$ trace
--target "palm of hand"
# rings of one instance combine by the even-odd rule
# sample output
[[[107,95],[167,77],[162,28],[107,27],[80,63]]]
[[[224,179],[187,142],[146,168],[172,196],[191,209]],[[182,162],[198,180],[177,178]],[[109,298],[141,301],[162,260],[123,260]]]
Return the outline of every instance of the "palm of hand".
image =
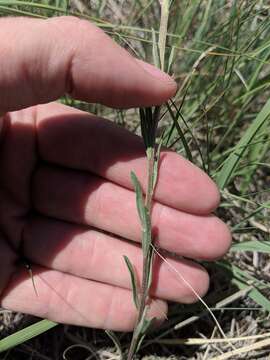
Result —
[[[145,187],[145,163],[143,146],[139,138],[105,120],[56,103],[49,103],[9,113],[4,117],[1,142],[0,163],[1,182],[0,195],[0,222],[1,230],[0,253],[0,300],[3,307],[18,311],[30,313],[57,321],[118,330],[130,330],[134,324],[136,312],[132,302],[129,276],[122,257],[127,254],[141,275],[141,252],[136,242],[140,242],[140,227],[136,213],[135,198],[129,177],[133,169]],[[163,151],[159,178],[153,210],[153,226],[159,246],[189,258],[202,259],[212,259],[222,255],[229,246],[230,236],[224,224],[210,213],[218,203],[218,192],[210,179],[198,169],[177,155]],[[167,80],[162,83],[151,76],[151,85],[147,91],[147,73],[136,64],[134,79],[127,83],[118,79],[116,86],[113,71],[106,74],[93,85],[96,94],[94,99],[113,106],[127,106],[147,105],[166,100],[174,90]],[[166,310],[166,300],[186,302],[195,301],[194,296],[187,287],[172,275],[164,263],[156,261],[152,293],[155,298],[151,310],[155,316],[163,317]],[[208,276],[202,267],[189,260],[177,260],[168,259],[200,295],[206,292],[208,284]],[[122,71],[133,66],[134,61],[102,33],[96,30],[97,38],[105,43],[105,47]],[[83,75],[73,69],[72,90],[73,96],[87,99]],[[9,106],[0,105],[3,111],[21,108],[37,103],[36,99],[29,100],[23,93],[21,99],[8,99]],[[38,298],[33,289],[31,279],[19,260],[23,254],[32,263]],[[114,99],[106,94],[103,77],[106,84],[111,81],[115,89]],[[52,96],[42,94],[38,96],[40,102],[50,101]],[[78,51],[77,62],[84,65],[85,59]],[[65,26],[75,26],[63,19],[55,21],[57,27],[61,20]],[[94,32],[91,27],[83,22],[84,31]],[[129,95],[128,100],[123,100],[124,89]],[[153,81],[157,81],[157,90],[153,92]],[[51,82],[47,80],[47,87],[50,95]],[[55,77],[62,75],[56,72]]]

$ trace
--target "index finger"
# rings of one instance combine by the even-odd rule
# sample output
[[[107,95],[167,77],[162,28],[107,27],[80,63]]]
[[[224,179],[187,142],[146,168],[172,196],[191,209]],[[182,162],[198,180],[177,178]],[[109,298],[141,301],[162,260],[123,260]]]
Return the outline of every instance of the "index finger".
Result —
[[[131,170],[135,172],[139,179],[144,190],[147,188],[147,166],[142,139],[108,120],[96,117],[87,113],[56,103],[37,106],[36,116],[38,147],[41,158],[47,162],[69,168],[93,173],[125,188],[133,189],[130,177]],[[204,172],[187,160],[172,151],[161,151],[159,175],[154,198],[159,202],[168,206],[195,214],[208,214],[217,207],[219,200],[219,193],[215,184]]]

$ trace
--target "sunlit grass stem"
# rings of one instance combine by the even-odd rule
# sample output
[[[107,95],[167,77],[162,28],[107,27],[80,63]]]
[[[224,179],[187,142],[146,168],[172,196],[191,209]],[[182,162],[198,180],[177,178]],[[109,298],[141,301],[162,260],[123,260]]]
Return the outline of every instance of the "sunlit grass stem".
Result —
[[[153,259],[154,255],[153,246],[154,239],[152,234],[151,217],[152,200],[157,179],[159,155],[160,147],[156,145],[157,130],[160,113],[160,106],[158,106],[153,109],[140,110],[142,135],[146,149],[147,165],[147,174],[148,180],[144,206],[145,208],[146,217],[148,217],[148,226],[146,220],[146,228],[144,228],[144,224],[142,222],[143,232],[143,236],[142,241],[144,250],[143,253],[143,271],[141,289],[141,297],[139,303],[137,320],[127,357],[128,360],[132,360],[139,346],[140,342],[146,333],[140,331],[146,326],[146,328],[151,325],[151,319],[148,323],[146,319],[147,315],[148,302],[150,299],[149,292],[151,287]],[[169,10],[169,2],[167,0],[163,1],[160,1],[161,7],[161,15],[158,48],[157,50],[155,40],[153,43],[153,51],[155,63],[156,66],[160,66],[161,70],[164,70],[165,52],[167,31]],[[144,232],[149,233],[148,237]]]

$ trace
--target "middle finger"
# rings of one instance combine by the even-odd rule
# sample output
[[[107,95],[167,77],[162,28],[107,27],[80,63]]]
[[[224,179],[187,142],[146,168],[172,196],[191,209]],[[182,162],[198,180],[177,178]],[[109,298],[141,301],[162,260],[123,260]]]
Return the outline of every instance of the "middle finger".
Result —
[[[35,209],[44,215],[58,219],[76,223],[89,225],[109,232],[133,241],[140,242],[141,236],[141,228],[138,219],[134,192],[89,173],[50,166],[42,165],[35,174],[33,181],[33,200]],[[152,217],[153,232],[157,245],[186,257],[198,259],[213,259],[223,255],[226,251],[230,243],[230,234],[227,227],[223,222],[213,215],[203,216],[186,213],[155,202],[153,206]]]

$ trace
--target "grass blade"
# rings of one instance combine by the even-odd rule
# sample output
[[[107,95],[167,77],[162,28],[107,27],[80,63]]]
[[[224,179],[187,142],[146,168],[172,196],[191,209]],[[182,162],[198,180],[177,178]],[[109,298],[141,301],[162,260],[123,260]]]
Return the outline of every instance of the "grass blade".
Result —
[[[159,68],[160,66],[160,62],[158,50],[157,43],[156,34],[154,29],[152,29],[152,43],[153,41],[152,50],[152,55],[154,63],[155,66]]]
[[[20,330],[13,334],[1,340],[0,341],[0,353],[6,351],[27,341],[49,330],[58,325],[57,323],[47,320],[42,320],[40,321],[21,330]]]
[[[168,26],[169,8],[169,0],[160,0],[161,8],[160,31],[159,29],[159,44],[158,42],[159,48],[160,58],[161,70],[164,70],[165,56],[166,45],[167,31]]]
[[[133,300],[135,305],[137,309],[139,308],[139,304],[138,289],[136,275],[135,270],[131,262],[127,256],[124,256],[124,259],[130,274],[131,282],[132,286],[132,290]]]
[[[105,330],[106,334],[107,334],[114,344],[120,356],[120,360],[123,360],[124,358],[119,340],[113,331],[109,330]]]
[[[131,172],[131,179],[134,186],[135,191],[136,195],[136,199],[137,209],[141,223],[143,235],[142,242],[142,247],[144,256],[147,257],[149,250],[151,242],[151,222],[149,210],[147,208],[144,204],[143,194],[142,191],[141,186],[134,172]]]
[[[136,200],[137,208],[140,219],[142,226],[144,226],[145,222],[145,213],[144,198],[141,186],[137,177],[134,172],[131,172],[131,178],[134,188],[136,195]]]
[[[217,185],[223,190],[232,179],[235,172],[243,155],[249,144],[254,138],[261,128],[265,123],[265,122],[269,120],[270,110],[270,100],[268,100],[253,122],[246,131],[237,145],[234,151],[228,158],[225,162],[217,177]]]
[[[270,254],[270,241],[266,241],[262,242],[257,240],[254,240],[250,241],[246,241],[234,244],[233,245],[231,248],[232,251],[249,251],[254,252],[252,251],[266,253]]]
[[[187,159],[193,162],[193,158],[189,146],[187,142],[184,134],[178,122],[178,117],[175,116],[169,104],[167,103],[166,103],[168,110],[172,119],[173,119],[174,125],[176,129],[184,147],[186,153]],[[180,114],[179,112],[178,116]]]

